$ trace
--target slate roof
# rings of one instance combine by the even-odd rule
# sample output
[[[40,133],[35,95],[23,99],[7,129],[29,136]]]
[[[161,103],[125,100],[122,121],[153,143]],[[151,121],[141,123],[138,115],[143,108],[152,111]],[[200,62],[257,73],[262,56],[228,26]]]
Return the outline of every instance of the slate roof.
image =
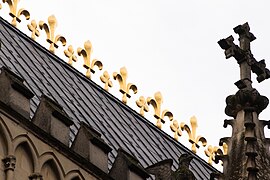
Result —
[[[174,160],[173,169],[178,167],[177,162],[180,155],[185,152],[191,152],[187,148],[159,129],[136,112],[89,79],[84,76],[84,75],[50,52],[4,20],[0,18],[1,25],[0,30],[1,47],[0,54],[0,66],[6,66],[25,80],[25,84],[35,95],[31,101],[31,117],[32,117],[39,103],[41,95],[44,94],[53,99],[61,105],[69,116],[75,122],[71,129],[71,141],[76,134],[79,127],[79,122],[83,121],[90,125],[102,134],[102,137],[113,150],[109,155],[109,168],[117,155],[117,149],[121,147],[138,158],[143,167],[146,167],[162,160],[170,158]],[[197,179],[209,179],[210,173],[217,170],[196,155],[191,164],[191,169],[194,173]]]

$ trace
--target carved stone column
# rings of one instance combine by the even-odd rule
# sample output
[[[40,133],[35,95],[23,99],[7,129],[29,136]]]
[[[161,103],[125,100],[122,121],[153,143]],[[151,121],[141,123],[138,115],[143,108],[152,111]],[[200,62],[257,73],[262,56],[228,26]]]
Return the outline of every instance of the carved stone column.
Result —
[[[14,178],[14,173],[16,162],[16,157],[12,155],[10,155],[6,157],[1,161],[4,163],[4,169],[6,176],[6,180],[13,180]]]

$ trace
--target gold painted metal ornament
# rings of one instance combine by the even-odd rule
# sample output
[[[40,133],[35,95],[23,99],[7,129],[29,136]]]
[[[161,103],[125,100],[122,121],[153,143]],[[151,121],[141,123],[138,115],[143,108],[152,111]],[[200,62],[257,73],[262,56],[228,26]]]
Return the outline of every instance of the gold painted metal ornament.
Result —
[[[57,21],[54,15],[52,15],[48,17],[48,24],[42,21],[39,22],[39,26],[41,30],[45,30],[47,37],[47,41],[50,45],[49,50],[53,53],[55,53],[55,48],[58,48],[57,42],[61,42],[64,47],[66,44],[66,40],[63,36],[59,35],[55,36],[55,29],[57,26]]]
[[[127,98],[129,98],[132,96],[129,93],[129,92],[131,89],[134,93],[135,94],[137,93],[137,89],[136,85],[132,84],[133,83],[129,83],[127,84],[126,80],[127,82],[128,73],[126,68],[124,67],[123,66],[120,70],[120,74],[116,72],[113,73],[113,76],[115,80],[118,80],[120,87],[119,91],[123,94],[122,98],[122,102],[126,104],[127,102]]]
[[[206,156],[208,157],[208,162],[211,166],[213,164],[213,160],[214,162],[215,160],[216,155],[222,155],[223,153],[221,149],[219,147],[215,146],[214,147],[210,145],[205,150],[205,152],[204,150]]]
[[[100,75],[100,80],[105,84],[104,89],[107,91],[109,91],[109,87],[112,87],[113,85],[111,79],[110,81],[110,76],[108,72],[106,71],[105,70],[101,76]]]
[[[167,116],[171,122],[173,119],[173,115],[170,111],[166,110],[166,109],[161,112],[161,105],[163,102],[163,98],[161,93],[160,92],[156,92],[154,95],[154,99],[150,97],[147,98],[147,103],[148,105],[152,105],[154,109],[154,117],[156,118],[157,122],[156,121],[156,125],[160,130],[162,127],[162,122],[164,125],[165,121],[164,118]]]
[[[64,52],[65,56],[69,58],[68,64],[72,66],[73,62],[77,62],[77,56],[76,56],[72,45],[69,45],[66,51],[65,49]]]
[[[182,132],[180,126],[180,125],[177,120],[173,120],[170,126],[170,128],[174,133],[174,139],[178,141],[178,137],[181,136],[182,136]]]
[[[20,16],[25,16],[26,20],[29,20],[30,18],[30,13],[26,10],[22,8],[17,11],[17,7],[19,2],[19,0],[3,0],[3,3],[8,3],[10,9],[10,13],[9,14],[12,18],[11,24],[16,27],[17,26],[17,22],[21,22]]]
[[[34,20],[32,20],[30,24],[27,25],[27,26],[30,32],[31,31],[32,32],[31,37],[34,41],[36,38],[37,37],[41,36],[40,35],[40,33],[38,29],[36,28],[38,27],[36,21]]]
[[[136,100],[136,104],[140,109],[140,113],[143,117],[144,116],[144,112],[148,112],[149,111],[149,107],[148,107],[146,99],[142,96],[141,95],[137,101]]]
[[[227,155],[228,153],[228,145],[224,142],[223,141],[222,147],[223,151],[223,155]]]
[[[79,47],[77,50],[77,52],[79,56],[83,56],[84,62],[84,63],[83,67],[86,68],[86,77],[87,77],[91,79],[91,73],[95,74],[94,66],[96,66],[101,70],[103,69],[103,65],[102,62],[96,59],[93,59],[91,62],[92,46],[92,45],[90,41],[89,40],[84,43],[84,49]]]
[[[189,126],[182,122],[183,123],[180,123],[181,130],[184,131],[184,130],[188,133],[189,139],[189,141],[192,145],[191,150],[195,153],[196,153],[196,149],[200,147],[198,144],[200,141],[204,147],[207,145],[207,141],[204,137],[200,136],[198,136],[196,135],[196,131],[198,126],[196,117],[194,116],[190,118],[190,120],[191,130]]]

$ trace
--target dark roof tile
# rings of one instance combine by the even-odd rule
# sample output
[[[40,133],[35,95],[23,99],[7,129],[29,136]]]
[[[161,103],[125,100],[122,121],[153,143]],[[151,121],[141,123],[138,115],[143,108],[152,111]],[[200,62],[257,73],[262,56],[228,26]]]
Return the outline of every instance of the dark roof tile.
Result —
[[[45,49],[1,18],[0,19],[0,37],[2,41],[2,46],[0,52],[0,66],[4,66],[9,68],[14,72],[25,80],[25,84],[35,95],[31,101],[31,115],[32,117],[39,103],[41,94],[45,94],[61,105],[70,118],[75,122],[71,129],[71,140],[73,140],[79,128],[79,123],[82,121],[86,123],[102,134],[102,137],[109,146],[113,149],[109,155],[109,165],[112,165],[117,155],[117,149],[121,147],[137,157],[143,167],[146,167],[162,160],[170,158],[174,160],[173,166],[174,170],[178,167],[177,162],[180,155],[185,152],[190,151],[180,143],[176,141],[129,107],[104,90],[99,86],[62,60]],[[197,179],[209,179],[211,172],[216,170],[199,157],[195,155],[194,159],[191,163],[191,167]]]

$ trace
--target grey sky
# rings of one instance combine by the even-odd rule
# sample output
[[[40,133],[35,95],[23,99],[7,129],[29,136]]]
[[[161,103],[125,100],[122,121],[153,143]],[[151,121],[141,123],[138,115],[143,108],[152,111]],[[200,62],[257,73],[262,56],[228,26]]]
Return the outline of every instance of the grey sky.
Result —
[[[68,45],[72,44],[75,48],[82,47],[85,40],[90,40],[93,45],[93,57],[102,60],[105,69],[111,74],[124,66],[128,69],[129,75],[128,81],[137,85],[138,93],[129,100],[128,104],[138,111],[134,102],[140,96],[153,96],[156,91],[161,91],[165,103],[161,106],[171,111],[179,122],[185,122],[189,125],[189,118],[194,115],[197,117],[199,125],[198,134],[203,135],[211,145],[218,145],[219,138],[232,135],[230,129],[223,129],[223,119],[228,118],[224,113],[225,99],[228,95],[233,94],[238,90],[233,83],[239,80],[239,66],[233,58],[226,60],[223,50],[217,44],[217,40],[233,35],[237,44],[239,39],[233,31],[234,26],[248,22],[252,32],[257,38],[251,45],[253,53],[257,60],[266,59],[267,65],[270,69],[270,61],[269,45],[270,35],[269,8],[270,2],[265,0],[256,1],[246,0],[191,0],[187,1],[173,0],[81,0],[74,1],[68,0],[48,0],[44,1],[30,0],[21,0],[19,7],[23,7],[31,12],[31,19],[47,21],[49,15],[54,14],[58,20],[58,27],[56,31],[66,37]],[[253,86],[257,88],[261,94],[270,97],[270,79],[260,84],[253,78]],[[111,93],[120,98],[119,86],[115,80]],[[45,41],[45,34],[42,30],[42,35],[37,41],[47,47],[49,46]],[[18,27],[27,34],[31,34],[25,27],[26,23],[24,19]],[[152,123],[156,122],[152,115],[154,110],[150,106],[150,111],[146,116]],[[270,118],[269,107],[260,115],[261,119]],[[6,19],[10,20],[6,12],[8,8],[6,3],[0,13]],[[62,53],[65,48],[60,47],[55,53],[66,60]],[[100,84],[99,76],[102,72],[97,72],[93,77],[94,81]],[[189,146],[186,135],[178,139]],[[80,62],[74,66],[79,69],[83,62],[82,58],[78,57]],[[168,129],[170,123],[166,121],[163,129]],[[168,134],[172,135],[172,131],[168,130]],[[198,151],[203,153],[203,148]]]

